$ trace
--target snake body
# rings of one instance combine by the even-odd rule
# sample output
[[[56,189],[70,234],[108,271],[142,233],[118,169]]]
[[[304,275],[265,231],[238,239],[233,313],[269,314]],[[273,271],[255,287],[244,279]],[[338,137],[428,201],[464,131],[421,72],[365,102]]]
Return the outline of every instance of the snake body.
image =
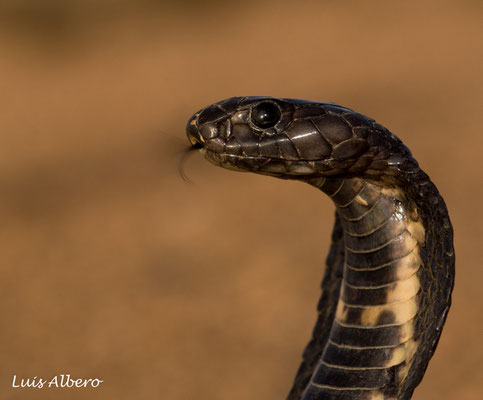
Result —
[[[193,147],[198,148],[209,161],[225,168],[303,181],[319,189],[332,199],[336,207],[336,217],[318,309],[318,318],[287,400],[346,399],[410,399],[415,388],[420,382],[437,345],[450,306],[454,277],[453,232],[445,203],[435,186],[421,169],[409,150],[398,138],[372,119],[337,104],[265,97],[235,97],[211,105],[194,114],[187,123],[187,135]]]

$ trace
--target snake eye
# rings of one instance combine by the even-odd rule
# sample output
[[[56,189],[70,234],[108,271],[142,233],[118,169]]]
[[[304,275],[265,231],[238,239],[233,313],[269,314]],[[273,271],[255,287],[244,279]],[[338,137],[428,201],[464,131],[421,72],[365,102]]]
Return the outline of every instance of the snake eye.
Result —
[[[252,110],[251,117],[253,124],[260,128],[265,129],[275,126],[281,117],[281,112],[279,108],[275,103],[271,102],[263,102],[255,106]]]

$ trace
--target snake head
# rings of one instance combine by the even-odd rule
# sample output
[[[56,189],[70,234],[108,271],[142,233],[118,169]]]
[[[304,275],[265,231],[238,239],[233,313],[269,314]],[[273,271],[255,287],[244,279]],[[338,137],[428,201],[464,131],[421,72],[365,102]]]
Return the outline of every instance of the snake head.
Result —
[[[193,146],[199,149],[209,161],[216,165],[229,169],[254,172],[286,179],[298,179],[331,176],[346,176],[358,174],[380,174],[401,162],[409,152],[397,137],[368,117],[332,103],[314,102],[292,99],[264,97],[234,97],[211,105],[195,113],[189,120],[186,128],[188,138]]]

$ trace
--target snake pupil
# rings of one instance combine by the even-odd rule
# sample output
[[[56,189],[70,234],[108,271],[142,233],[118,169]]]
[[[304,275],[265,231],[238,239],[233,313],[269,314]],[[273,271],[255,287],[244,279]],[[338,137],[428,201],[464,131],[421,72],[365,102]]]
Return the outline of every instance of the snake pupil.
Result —
[[[279,121],[281,116],[281,112],[279,108],[275,103],[269,102],[265,102],[259,104],[253,108],[251,116],[253,124],[260,128],[265,129],[273,127]]]

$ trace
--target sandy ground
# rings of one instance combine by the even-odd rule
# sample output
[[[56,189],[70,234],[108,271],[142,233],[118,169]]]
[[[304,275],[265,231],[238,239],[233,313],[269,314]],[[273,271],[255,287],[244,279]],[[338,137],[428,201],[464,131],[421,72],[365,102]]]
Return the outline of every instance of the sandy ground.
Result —
[[[457,277],[453,306],[436,353],[414,399],[483,399],[482,336],[482,194],[481,79],[481,3],[476,1],[300,1],[247,1],[234,4],[182,2],[178,6],[152,1],[102,1],[40,2],[32,1],[0,3],[0,315],[0,399],[283,399],[288,391],[316,317],[315,308],[333,220],[333,204],[309,186],[214,168],[195,154],[185,163],[186,172],[194,183],[182,182],[177,170],[181,153],[187,144],[183,128],[189,116],[203,106],[234,95],[268,95],[334,101],[376,118],[404,140],[446,198],[455,230]],[[12,378],[49,378],[60,374],[104,380],[98,389],[12,389]]]

